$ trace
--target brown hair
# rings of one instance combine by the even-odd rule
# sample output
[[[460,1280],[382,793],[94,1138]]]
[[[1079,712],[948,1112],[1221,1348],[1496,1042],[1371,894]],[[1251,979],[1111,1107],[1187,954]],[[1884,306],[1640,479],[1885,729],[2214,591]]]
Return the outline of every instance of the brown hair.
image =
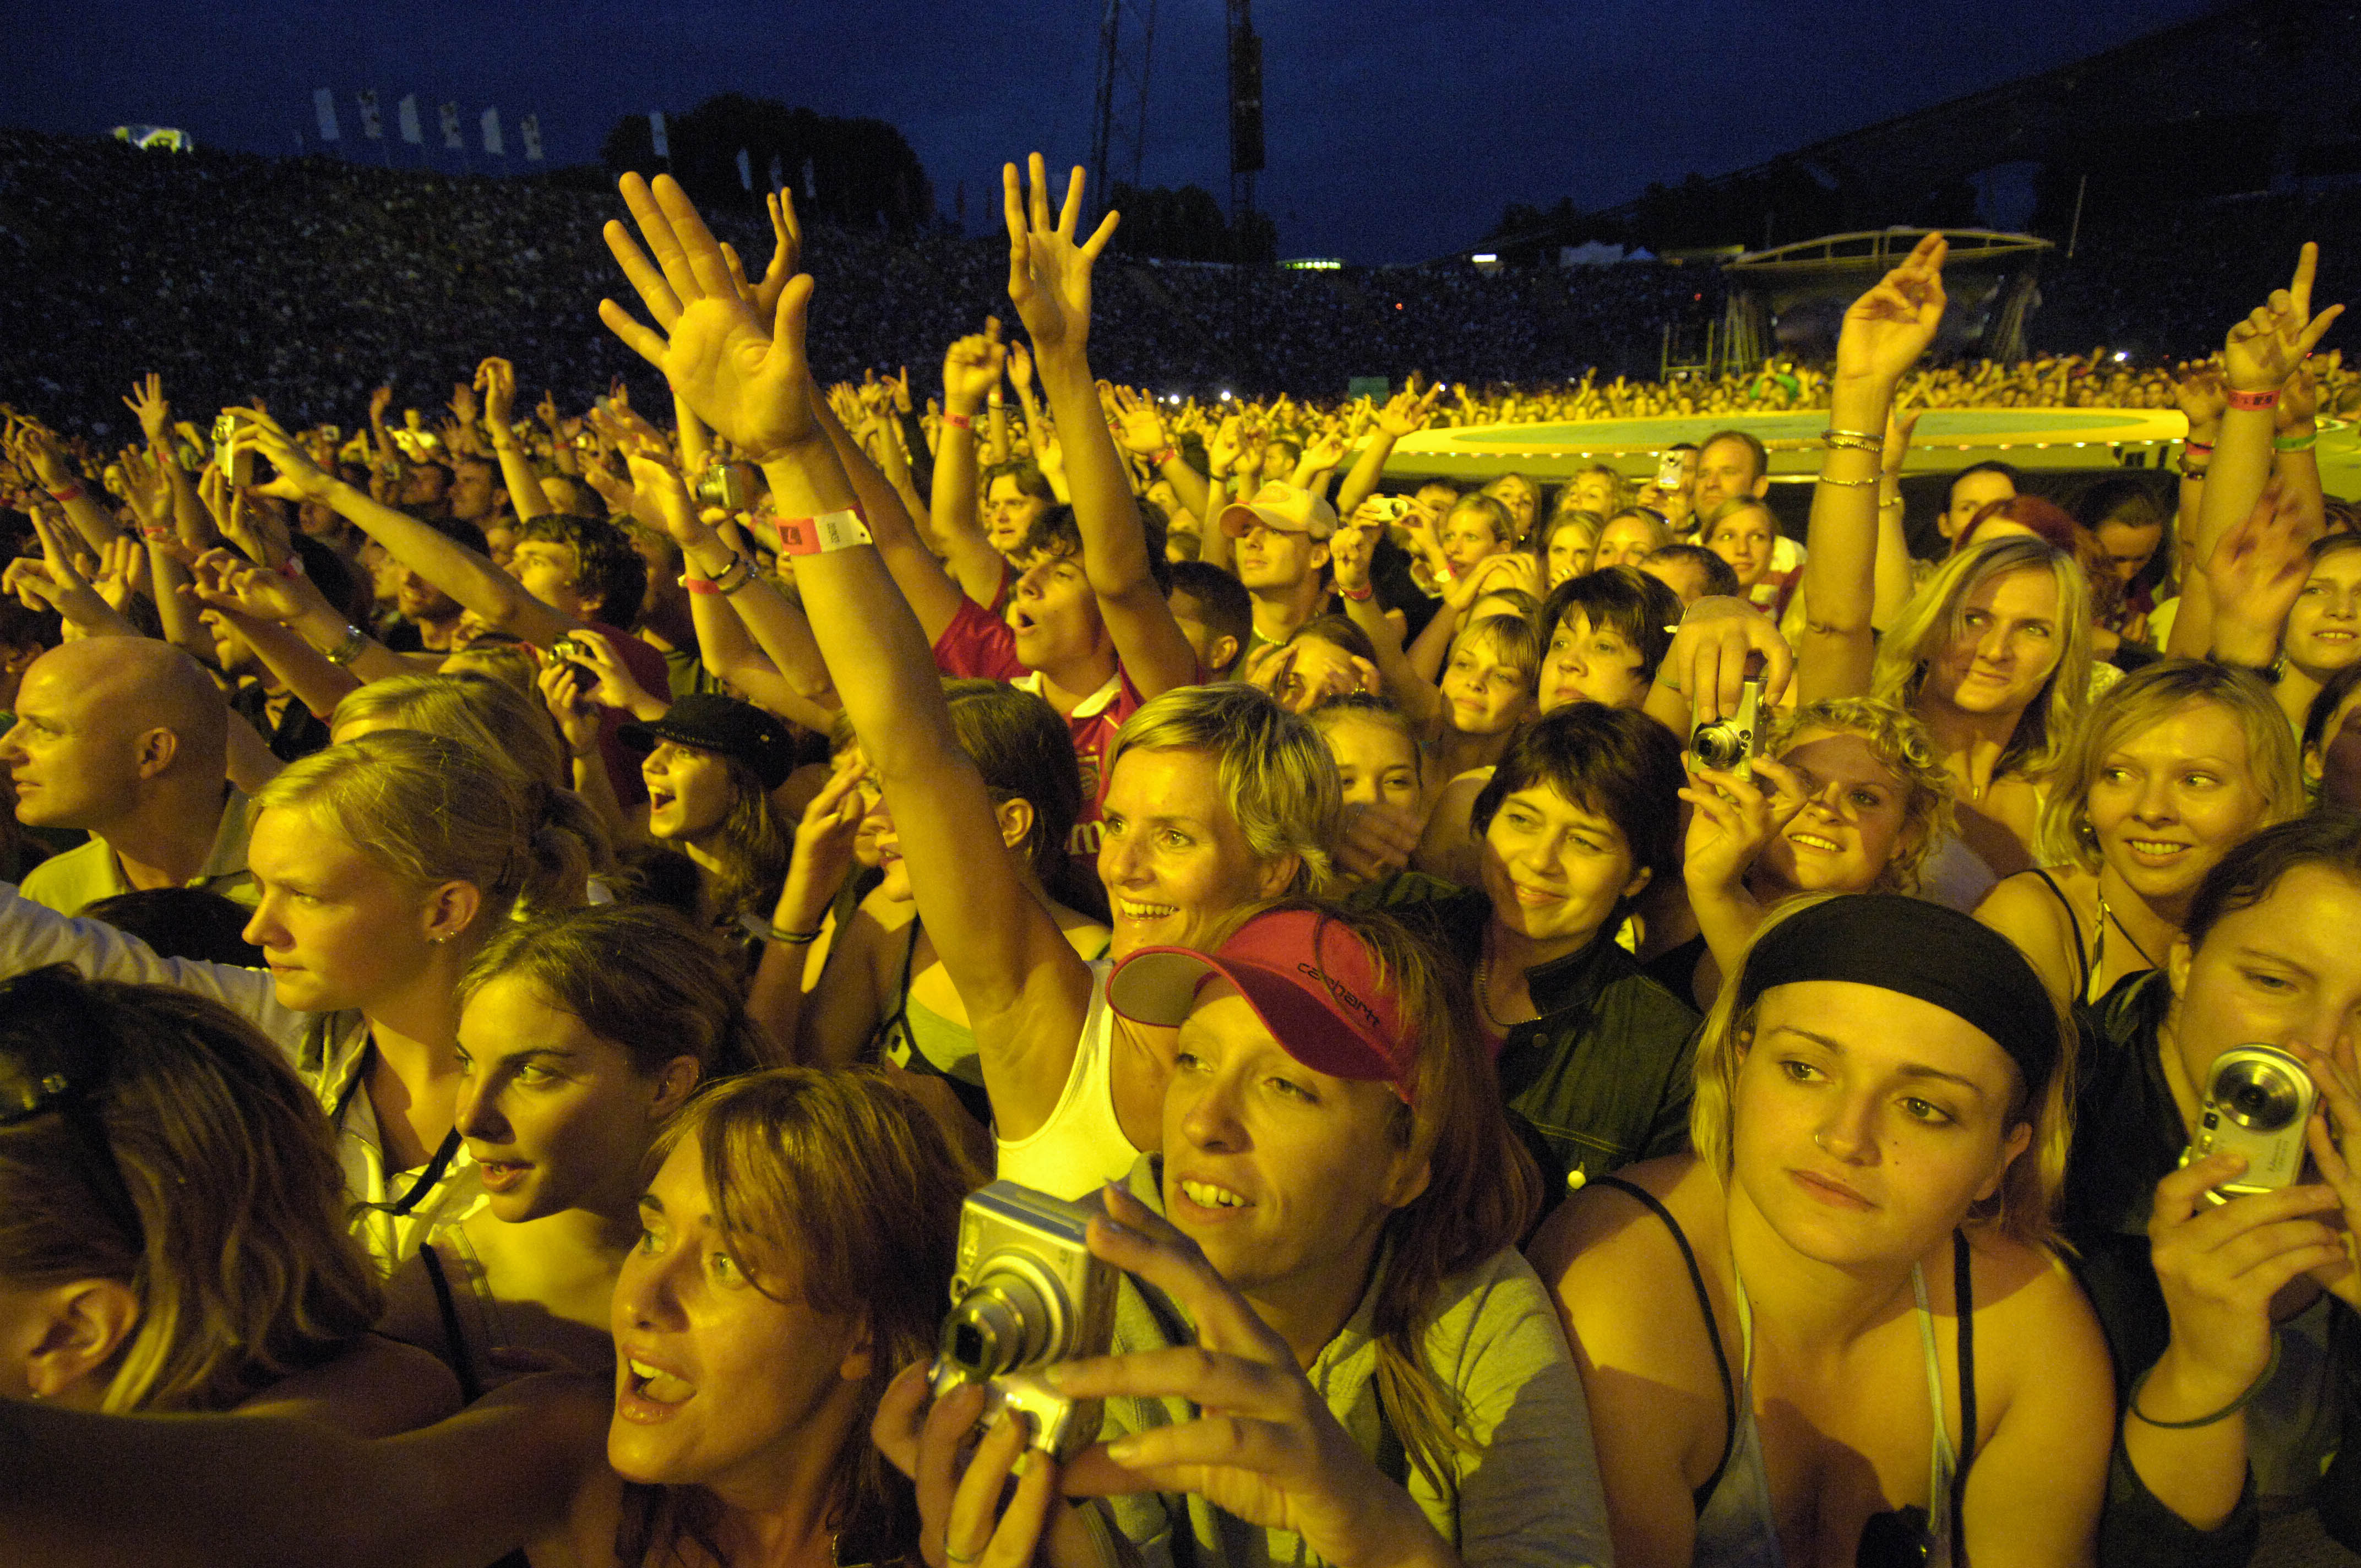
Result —
[[[648,1157],[652,1173],[685,1141],[695,1139],[716,1219],[756,1288],[779,1300],[797,1296],[818,1311],[861,1319],[869,1332],[872,1368],[861,1404],[873,1410],[900,1367],[931,1355],[949,1298],[961,1204],[976,1181],[924,1107],[878,1069],[779,1068],[714,1084],[700,1091],[660,1135]],[[851,1433],[833,1461],[828,1524],[838,1529],[857,1519],[908,1509],[908,1486],[878,1453],[864,1425]],[[710,1530],[710,1498],[690,1488],[664,1488],[618,1545],[623,1563],[663,1562],[653,1549]]]
[[[316,1100],[254,1026],[216,1003],[173,988],[85,981],[67,965],[20,974],[0,990],[0,1048],[33,1066],[60,1055],[71,1084],[52,1108],[0,1129],[0,1281],[28,1288],[101,1277],[127,1284],[140,1301],[139,1320],[112,1361],[101,1408],[109,1412],[227,1409],[289,1375],[327,1362],[371,1327],[382,1305],[376,1268],[348,1231],[344,1179],[333,1135]]]

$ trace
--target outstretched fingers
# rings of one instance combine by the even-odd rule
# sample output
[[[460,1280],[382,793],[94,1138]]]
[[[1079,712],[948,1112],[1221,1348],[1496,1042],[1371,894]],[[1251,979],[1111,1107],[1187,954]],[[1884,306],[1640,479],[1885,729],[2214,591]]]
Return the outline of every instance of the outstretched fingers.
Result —
[[[675,242],[679,246],[697,298],[736,297],[730,274],[719,246],[683,189],[669,174],[658,176],[651,188],[657,205],[667,221]],[[693,296],[675,283],[675,291],[686,302]]]
[[[633,277],[650,310],[667,329],[682,302],[696,293],[694,280],[679,241],[652,187],[636,173],[626,173],[618,185],[670,297],[671,308],[667,314]],[[628,241],[630,232],[610,222],[605,230],[609,247],[631,277],[632,269],[617,242],[618,231]]]

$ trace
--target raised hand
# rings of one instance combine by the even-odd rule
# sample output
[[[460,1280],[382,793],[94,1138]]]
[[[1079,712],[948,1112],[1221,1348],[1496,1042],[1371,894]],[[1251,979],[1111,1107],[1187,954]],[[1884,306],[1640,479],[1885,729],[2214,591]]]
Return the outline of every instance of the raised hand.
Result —
[[[464,428],[471,424],[477,416],[478,406],[474,387],[467,382],[454,382],[453,394],[446,405],[460,426]]]
[[[373,424],[381,422],[392,401],[393,392],[390,385],[381,385],[373,389],[369,400],[368,411],[370,421]]]
[[[654,456],[634,454],[627,457],[631,477],[631,491],[649,500],[667,534],[692,558],[698,551],[709,551],[719,544],[719,535],[702,521],[680,475],[670,464]]]
[[[1330,559],[1334,586],[1341,593],[1354,596],[1368,586],[1377,534],[1376,529],[1354,523],[1340,527],[1329,541]]]
[[[984,333],[966,335],[955,341],[946,352],[942,374],[946,404],[953,412],[970,413],[998,386],[1009,349],[1001,340],[1002,326],[997,317],[988,317]]]
[[[171,422],[171,408],[161,390],[160,377],[152,371],[134,386],[132,393],[122,400],[137,417],[148,443],[159,450],[168,449]]]
[[[661,370],[693,411],[755,464],[774,463],[796,446],[822,438],[807,394],[809,378],[803,352],[800,315],[811,297],[808,279],[792,278],[781,291],[778,313],[797,317],[795,330],[776,333],[736,291],[721,251],[686,196],[669,175],[659,175],[653,187],[635,174],[626,174],[620,188],[654,262],[620,222],[609,222],[604,231],[608,245],[655,322],[654,329],[641,323],[611,299],[599,302],[599,318],[628,345]]]
[[[591,755],[597,748],[604,719],[602,710],[588,696],[589,682],[582,666],[569,659],[544,659],[535,681],[537,689],[570,754],[577,760]]]
[[[1032,359],[1029,351],[1021,340],[1010,345],[1007,366],[1009,378],[1022,395],[1032,388],[1034,378]]]
[[[1895,268],[1847,310],[1837,347],[1837,373],[1839,378],[1897,381],[1922,356],[1939,325],[1946,302],[1940,273],[1949,247],[1941,233],[1925,236],[1900,267]]]
[[[505,436],[511,433],[511,425],[516,386],[513,366],[504,358],[491,356],[480,363],[476,373],[475,385],[483,394],[485,418],[495,429],[496,434]]]
[[[2226,407],[2226,390],[2220,364],[2210,360],[2190,366],[2175,384],[2175,403],[2187,419],[2192,433],[2218,426]]]
[[[2306,585],[2310,571],[2308,526],[2277,480],[2268,483],[2251,512],[2224,533],[2203,567],[2213,605],[2215,652],[2241,662],[2269,663],[2287,617]]]
[[[1091,270],[1115,232],[1119,215],[1110,211],[1089,237],[1077,243],[1076,236],[1083,203],[1084,177],[1081,165],[1073,167],[1062,204],[1052,222],[1045,164],[1039,153],[1029,155],[1029,197],[1021,186],[1016,164],[1004,165],[1005,217],[1010,239],[1009,292],[1037,353],[1081,356],[1087,343],[1092,299]]]
[[[1444,389],[1438,384],[1430,388],[1422,396],[1410,389],[1395,395],[1373,415],[1377,428],[1390,438],[1400,439],[1423,429],[1431,418]]]
[[[2345,309],[2341,304],[2331,305],[2314,315],[2310,302],[2317,268],[2318,246],[2308,241],[2301,248],[2291,281],[2286,288],[2273,291],[2268,302],[2229,330],[2222,357],[2224,378],[2231,390],[2267,391],[2280,388]]]
[[[258,410],[236,408],[225,411],[237,419],[240,427],[233,444],[233,452],[243,446],[267,458],[276,471],[276,477],[267,484],[252,487],[258,494],[297,502],[324,499],[338,482],[335,477],[312,462],[293,439],[277,422]]]
[[[1707,767],[1687,757],[1688,784],[1677,793],[1694,806],[1683,859],[1684,877],[1692,890],[1708,895],[1738,885],[1765,846],[1795,818],[1806,800],[1795,774],[1769,756],[1757,756],[1751,764],[1754,778]],[[1773,786],[1767,794],[1762,784],[1765,780]]]
[[[763,278],[753,287],[753,303],[759,318],[767,324],[775,319],[778,302],[788,281],[800,271],[801,234],[790,188],[765,192],[765,207],[774,237],[774,249]]]
[[[218,548],[203,552],[191,565],[191,589],[198,600],[204,605],[258,620],[283,623],[295,620],[306,608],[302,597],[291,586],[290,580],[262,569],[232,550]]]
[[[1120,444],[1128,451],[1150,459],[1170,446],[1164,423],[1151,399],[1130,389],[1118,387],[1111,391],[1116,415],[1114,426]]]

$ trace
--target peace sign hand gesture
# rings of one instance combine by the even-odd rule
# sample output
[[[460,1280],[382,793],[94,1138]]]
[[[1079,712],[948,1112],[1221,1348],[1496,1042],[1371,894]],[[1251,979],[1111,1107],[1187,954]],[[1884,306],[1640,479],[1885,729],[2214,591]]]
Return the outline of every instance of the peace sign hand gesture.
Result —
[[[2229,331],[2223,353],[2224,376],[2231,389],[2241,391],[2269,391],[2278,389],[2297,368],[2345,308],[2334,304],[2312,315],[2311,299],[2318,261],[2318,247],[2309,241],[2302,247],[2291,281],[2285,289],[2274,291],[2267,302]]]

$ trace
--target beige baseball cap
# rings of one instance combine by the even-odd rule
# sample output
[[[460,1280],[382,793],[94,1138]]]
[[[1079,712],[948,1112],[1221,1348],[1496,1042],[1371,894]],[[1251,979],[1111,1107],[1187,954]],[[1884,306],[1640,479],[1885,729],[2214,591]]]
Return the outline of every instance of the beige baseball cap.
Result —
[[[1249,501],[1229,505],[1221,514],[1218,521],[1224,533],[1233,538],[1242,537],[1257,521],[1271,530],[1309,535],[1312,540],[1326,541],[1336,532],[1339,522],[1331,503],[1316,493],[1282,480],[1265,481]]]

